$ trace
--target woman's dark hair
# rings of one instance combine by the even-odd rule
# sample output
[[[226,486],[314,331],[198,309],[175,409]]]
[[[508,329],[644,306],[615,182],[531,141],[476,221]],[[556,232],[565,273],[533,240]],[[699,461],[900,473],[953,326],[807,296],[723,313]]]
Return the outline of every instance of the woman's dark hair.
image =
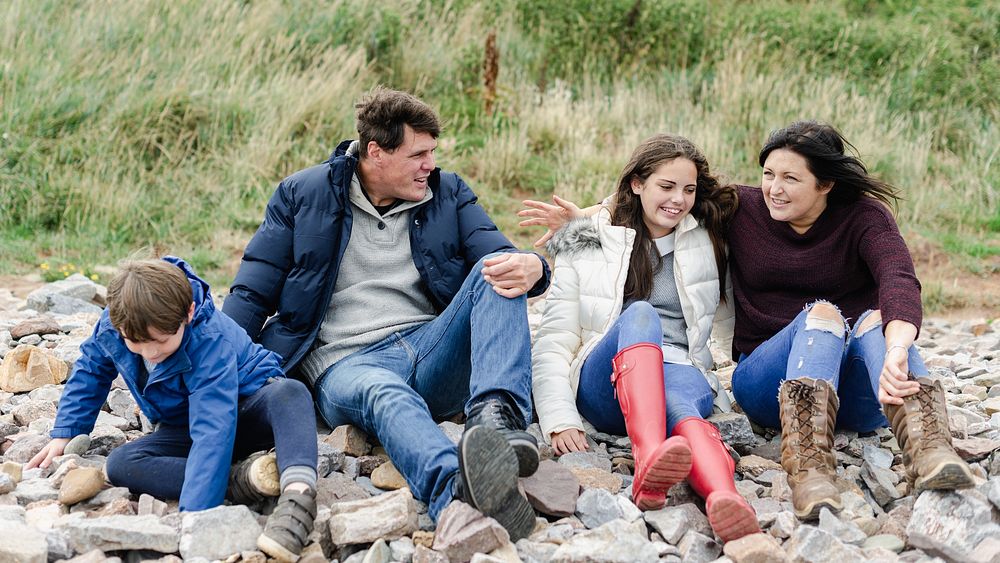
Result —
[[[645,140],[634,150],[630,159],[621,173],[613,199],[611,224],[630,228],[636,231],[625,288],[625,299],[647,299],[652,291],[653,275],[660,266],[659,262],[652,264],[650,258],[654,242],[643,221],[643,210],[639,195],[634,193],[631,187],[633,179],[644,183],[661,165],[683,157],[695,164],[697,172],[695,203],[690,213],[706,228],[713,246],[720,280],[720,298],[725,301],[726,255],[724,235],[729,221],[737,205],[736,187],[729,185],[722,186],[711,172],[706,158],[691,141],[681,136],[662,134],[657,134]]]
[[[830,182],[834,185],[828,196],[829,203],[853,203],[863,195],[875,198],[893,209],[901,198],[896,188],[871,176],[865,166],[857,156],[846,154],[845,145],[856,155],[858,151],[831,125],[814,121],[798,121],[784,128],[772,132],[759,154],[759,165],[763,166],[769,154],[776,149],[788,149],[800,155],[806,160],[808,168],[821,184]]]

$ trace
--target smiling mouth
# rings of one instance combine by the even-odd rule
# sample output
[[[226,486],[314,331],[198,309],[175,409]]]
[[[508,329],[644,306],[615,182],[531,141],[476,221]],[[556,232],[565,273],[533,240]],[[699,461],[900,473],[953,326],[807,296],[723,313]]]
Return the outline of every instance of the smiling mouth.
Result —
[[[779,206],[787,205],[791,201],[787,200],[777,199],[778,198],[771,197],[770,199],[773,204]]]
[[[662,207],[660,207],[659,210],[669,215],[674,216],[680,215],[682,213],[681,209]]]

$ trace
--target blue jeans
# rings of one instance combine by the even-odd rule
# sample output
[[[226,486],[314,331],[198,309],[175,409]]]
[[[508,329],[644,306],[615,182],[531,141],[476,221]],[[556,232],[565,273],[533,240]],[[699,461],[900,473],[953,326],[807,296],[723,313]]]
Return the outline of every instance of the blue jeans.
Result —
[[[531,386],[530,343],[525,296],[511,299],[499,296],[482,276],[481,260],[473,269],[448,307],[434,320],[390,337],[343,359],[328,368],[316,383],[317,403],[321,415],[330,427],[352,424],[377,437],[417,498],[429,505],[429,514],[434,520],[452,499],[451,485],[458,471],[457,448],[433,420],[453,416],[481,400],[492,397],[506,398],[517,408],[527,424],[531,418]]]
[[[654,307],[642,300],[630,305],[619,317],[590,353],[582,366],[576,401],[580,413],[600,431],[617,435],[627,435],[624,418],[611,379],[613,358],[622,350],[635,344],[650,343],[660,346],[663,338],[659,316]],[[702,373],[692,365],[663,363],[663,372],[666,401],[666,427],[669,434],[677,422],[689,417],[703,418],[711,414],[714,396],[710,386]]]
[[[272,379],[252,395],[240,399],[238,407],[237,430],[234,443],[233,460],[239,460],[254,452],[275,447],[279,472],[291,466],[305,466],[316,470],[318,457],[315,420],[310,392],[302,382],[290,379]],[[163,424],[153,432],[117,448],[107,457],[106,469],[110,482],[117,486],[126,486],[135,494],[146,493],[159,498],[179,499],[183,485],[187,458],[193,443],[187,426],[171,426]]]
[[[877,398],[880,376],[886,352],[885,339],[879,322],[859,335],[858,327],[872,311],[868,311],[859,318],[850,331],[841,336],[823,329],[806,327],[808,306],[787,326],[758,347],[749,355],[742,355],[733,374],[733,392],[736,400],[748,416],[760,425],[773,428],[780,427],[778,396],[781,383],[785,380],[806,377],[826,380],[836,389],[840,402],[837,418],[837,428],[865,432],[889,425]],[[916,349],[912,347],[908,350],[910,371],[919,376],[928,373]]]

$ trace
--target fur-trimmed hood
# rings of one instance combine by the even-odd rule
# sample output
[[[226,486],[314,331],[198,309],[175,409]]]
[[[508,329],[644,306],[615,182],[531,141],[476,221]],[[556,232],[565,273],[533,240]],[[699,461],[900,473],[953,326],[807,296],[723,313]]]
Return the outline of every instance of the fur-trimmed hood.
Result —
[[[589,250],[600,249],[602,245],[597,227],[592,217],[581,217],[570,221],[556,232],[545,246],[552,259],[561,254],[573,255]]]

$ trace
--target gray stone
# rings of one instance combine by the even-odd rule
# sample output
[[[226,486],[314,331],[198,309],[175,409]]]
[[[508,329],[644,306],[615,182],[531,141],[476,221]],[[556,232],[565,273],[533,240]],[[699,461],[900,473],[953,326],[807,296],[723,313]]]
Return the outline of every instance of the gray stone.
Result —
[[[776,515],[768,532],[774,537],[780,539],[785,539],[791,537],[799,523],[797,519],[793,513],[788,511],[782,511]]]
[[[711,535],[713,532],[707,517],[700,511],[696,505],[688,503],[676,506],[671,506],[655,511],[646,511],[643,516],[647,524],[660,534],[667,543],[676,545],[688,531],[693,530],[705,535]]]
[[[738,539],[727,542],[724,546],[723,553],[732,561],[736,563],[784,563],[790,561],[782,550],[779,542],[771,536],[757,533],[748,535]]]
[[[890,450],[865,444],[862,449],[862,458],[867,462],[873,466],[887,469],[891,468],[894,456]]]
[[[71,512],[83,511],[84,512],[99,509],[105,506],[113,503],[120,499],[127,500],[131,500],[131,494],[128,488],[124,487],[113,487],[108,489],[103,490],[92,498],[79,503],[71,508]]]
[[[415,550],[415,546],[411,538],[407,537],[404,537],[399,539],[391,541],[389,545],[392,560],[402,563],[409,563],[412,559]]]
[[[8,450],[4,454],[4,460],[10,462],[26,463],[46,445],[50,439],[45,436],[34,434],[27,434],[18,438]]]
[[[317,497],[317,504],[320,506],[329,506],[335,503],[362,500],[371,497],[371,493],[358,484],[352,479],[340,473],[332,473],[325,477],[319,479],[317,485],[318,490]]]
[[[70,520],[60,523],[60,527],[67,532],[70,543],[76,552],[85,552],[96,548],[103,551],[120,550],[151,550],[163,553],[172,553],[178,551],[178,537],[175,528],[161,524],[160,519],[152,516],[128,516],[116,515],[111,516]]]
[[[33,502],[45,500],[54,500],[58,499],[59,493],[58,489],[54,488],[47,479],[41,478],[23,479],[18,485],[13,493],[17,498],[19,505],[25,506]]]
[[[383,539],[380,539],[375,541],[371,547],[365,552],[361,563],[390,563],[392,556],[392,552],[389,547]]]
[[[868,537],[862,545],[863,549],[879,548],[888,550],[895,553],[901,553],[905,546],[904,542],[899,538],[894,535],[888,534],[882,534]]]
[[[256,518],[245,505],[233,505],[216,507],[208,510],[184,513],[182,521],[179,549],[181,556],[186,559],[197,557],[212,559],[221,559],[237,552],[255,550],[257,539],[262,530]]]
[[[867,535],[854,524],[851,521],[843,522],[825,507],[821,509],[819,517],[819,528],[835,536],[843,542],[855,545],[859,545],[867,539]]]
[[[5,473],[0,473],[0,495],[2,495],[14,491],[17,486],[17,481],[11,476]]]
[[[27,306],[39,312],[47,312],[55,314],[67,315],[71,315],[79,313],[98,315],[102,314],[102,308],[87,301],[65,295],[50,293],[39,293],[46,288],[41,288],[28,295]]]
[[[495,520],[487,517],[467,504],[460,501],[452,501],[441,513],[432,548],[448,556],[450,561],[468,561],[476,553],[488,553],[508,543],[510,534]]]
[[[73,557],[74,551],[70,543],[68,535],[63,529],[50,529],[45,531],[45,539],[48,550],[48,557],[50,561],[61,559],[69,559]],[[105,559],[103,553],[99,550],[94,550],[90,553],[96,553],[101,555],[101,558],[96,560],[102,563],[114,563],[114,558]]]
[[[13,408],[12,412],[15,422],[22,426],[26,426],[33,421],[42,418],[54,419],[56,414],[56,405],[49,401],[42,401],[30,400]]]
[[[114,449],[122,445],[126,442],[126,437],[123,431],[112,426],[98,426],[90,433],[91,441],[91,446],[88,451],[89,453],[106,456]]]
[[[751,427],[749,419],[745,415],[738,413],[725,413],[713,415],[707,419],[712,423],[718,428],[724,442],[735,448],[743,447],[748,448],[753,447],[757,445],[757,439]]]
[[[48,401],[54,404],[57,404],[61,397],[63,389],[63,385],[53,384],[48,384],[37,388],[29,392],[28,395],[29,399],[33,401]]]
[[[653,563],[659,560],[658,551],[645,536],[645,527],[637,522],[630,524],[622,520],[614,520],[597,528],[576,535],[556,549],[551,558],[552,562],[567,563],[588,563],[598,561],[606,563],[633,563],[644,562]]]
[[[412,561],[414,563],[449,563],[449,559],[445,555],[430,549],[422,545],[416,545],[416,546]]]
[[[920,548],[933,555],[937,555],[950,560],[969,560],[976,547],[986,538],[1000,536],[1000,526],[993,522],[993,505],[980,493],[974,489],[954,492],[934,491],[925,491],[921,493],[914,505],[911,517],[906,529],[909,545]]]
[[[368,499],[331,504],[330,531],[331,539],[336,545],[371,543],[379,538],[394,539],[411,534],[418,529],[418,517],[409,489],[402,489]]]
[[[341,470],[344,464],[345,456],[343,452],[324,442],[318,440],[318,464],[317,471],[320,477],[325,477],[333,472]]]
[[[704,535],[690,529],[682,538],[678,544],[682,559],[687,562],[696,563],[703,563],[715,560],[722,553],[722,546],[710,536]]]
[[[577,499],[575,514],[587,528],[593,529],[613,520],[626,518],[621,504],[617,501],[618,497],[602,489],[587,489]]]
[[[879,505],[884,506],[893,500],[900,498],[902,496],[898,491],[895,486],[899,481],[899,476],[891,470],[875,466],[866,462],[862,466],[861,476],[871,492],[874,498]]]
[[[524,493],[528,500],[535,509],[544,514],[560,517],[572,515],[575,511],[580,488],[580,483],[576,476],[565,466],[550,460],[543,460],[533,475],[520,481]]]
[[[63,455],[77,455],[82,456],[86,454],[90,447],[91,441],[89,434],[81,434],[72,438],[64,449]]]
[[[18,340],[28,335],[33,334],[40,335],[57,334],[61,332],[61,327],[50,315],[43,315],[22,321],[11,327],[9,334],[11,339]]]
[[[552,543],[539,542],[531,541],[527,539],[521,539],[515,545],[518,555],[524,563],[546,563],[552,560],[553,555],[558,548],[558,546]]]
[[[13,520],[0,519],[0,538],[4,538],[0,543],[0,561],[4,562],[31,563],[46,563],[48,558],[48,548],[44,535],[30,526]]]
[[[796,563],[805,562],[854,561],[861,560],[864,556],[859,548],[843,543],[833,535],[811,525],[801,525],[795,532],[790,540],[784,546],[786,554]]]
[[[560,456],[558,462],[568,467],[591,468],[595,468],[610,472],[612,468],[611,460],[597,452],[572,452]]]

